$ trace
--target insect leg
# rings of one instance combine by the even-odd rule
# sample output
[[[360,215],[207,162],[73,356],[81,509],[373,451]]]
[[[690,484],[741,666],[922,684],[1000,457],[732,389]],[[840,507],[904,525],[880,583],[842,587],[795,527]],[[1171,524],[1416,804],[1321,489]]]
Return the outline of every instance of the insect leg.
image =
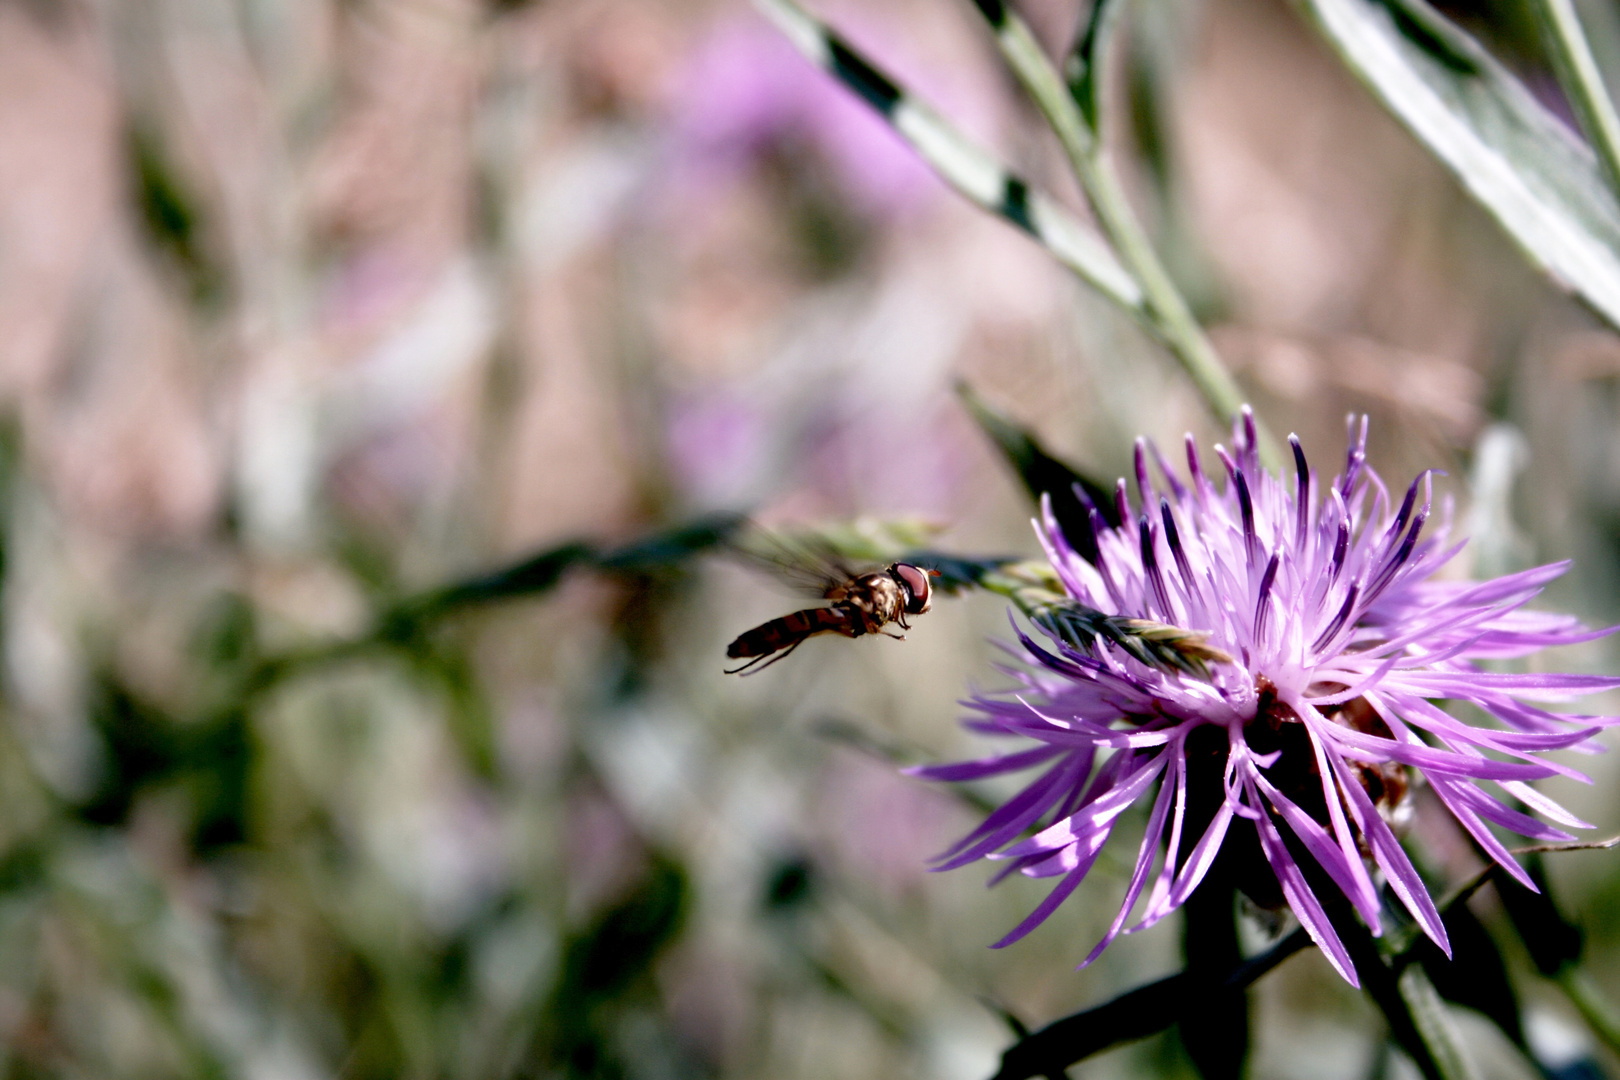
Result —
[[[749,664],[734,670],[743,676],[756,674],[775,663],[785,658],[798,648],[809,637],[801,637],[787,648],[774,656],[757,658]],[[744,670],[754,664],[761,660],[766,661],[753,670]]]
[[[750,674],[749,669],[759,665],[771,657],[772,653],[765,653],[754,657],[738,667],[731,669],[723,669],[724,674]],[[791,651],[791,646],[788,651]]]

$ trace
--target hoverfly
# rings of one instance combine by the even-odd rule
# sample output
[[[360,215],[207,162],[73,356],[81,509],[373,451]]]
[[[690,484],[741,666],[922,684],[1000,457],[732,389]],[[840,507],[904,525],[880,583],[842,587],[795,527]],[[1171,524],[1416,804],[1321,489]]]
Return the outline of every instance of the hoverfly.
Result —
[[[836,633],[852,638],[879,633],[902,640],[902,635],[886,633],[883,628],[892,623],[909,630],[908,618],[930,611],[933,589],[930,578],[940,572],[900,561],[864,574],[851,572],[835,559],[823,556],[813,571],[801,558],[795,566],[789,561],[794,553],[783,547],[788,558],[760,558],[804,582],[814,582],[813,588],[830,606],[802,609],[752,628],[731,641],[726,656],[748,661],[725,673],[752,674],[788,656],[808,638],[825,633]]]

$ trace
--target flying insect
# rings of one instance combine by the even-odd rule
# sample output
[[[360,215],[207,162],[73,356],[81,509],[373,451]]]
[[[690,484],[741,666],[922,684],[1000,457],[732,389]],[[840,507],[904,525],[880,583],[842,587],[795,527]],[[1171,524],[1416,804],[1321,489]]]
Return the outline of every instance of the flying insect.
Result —
[[[873,572],[853,574],[838,568],[822,575],[821,595],[830,606],[806,608],[769,621],[739,635],[728,647],[727,657],[748,661],[738,667],[726,670],[728,674],[754,674],[791,654],[804,641],[819,634],[834,633],[853,638],[880,633],[902,640],[904,636],[887,632],[884,628],[892,623],[904,630],[911,627],[907,619],[930,611],[933,589],[930,578],[940,572],[898,561]]]

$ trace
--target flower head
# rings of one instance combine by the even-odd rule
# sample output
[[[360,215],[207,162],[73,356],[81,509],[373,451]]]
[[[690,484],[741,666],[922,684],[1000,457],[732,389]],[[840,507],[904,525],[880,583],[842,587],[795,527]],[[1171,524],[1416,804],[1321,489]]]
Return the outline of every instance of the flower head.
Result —
[[[1225,486],[1209,479],[1188,436],[1189,483],[1183,483],[1147,443],[1137,443],[1136,474],[1142,505],[1133,511],[1122,479],[1117,492],[1122,526],[1110,529],[1092,506],[1096,561],[1082,559],[1045,509],[1038,534],[1069,597],[1100,611],[1199,631],[1232,662],[1210,664],[1206,677],[1151,667],[1100,640],[1090,649],[1018,633],[1032,667],[1008,670],[1021,684],[1016,690],[972,699],[974,731],[1029,740],[1032,745],[990,758],[914,770],[934,780],[963,780],[1040,768],[1037,777],[938,860],[942,870],[987,857],[1031,877],[1059,877],[1053,892],[997,946],[1019,939],[1048,917],[1088,873],[1121,815],[1137,800],[1153,799],[1145,832],[1118,916],[1084,963],[1090,963],[1117,935],[1150,926],[1181,905],[1218,864],[1258,903],[1290,908],[1343,977],[1356,984],[1356,972],[1325,908],[1348,901],[1375,935],[1381,931],[1378,874],[1424,931],[1449,953],[1445,929],[1427,889],[1395,836],[1415,771],[1485,851],[1526,886],[1535,887],[1488,824],[1540,840],[1572,840],[1568,833],[1503,803],[1482,782],[1560,825],[1588,827],[1528,784],[1547,775],[1585,776],[1540,754],[1559,748],[1592,749],[1591,735],[1620,718],[1553,713],[1524,700],[1563,700],[1620,686],[1618,679],[1576,674],[1520,674],[1481,670],[1477,664],[1598,637],[1570,617],[1522,609],[1567,563],[1544,566],[1484,582],[1434,579],[1435,572],[1461,549],[1430,524],[1430,475],[1420,474],[1398,503],[1366,462],[1366,417],[1354,428],[1344,471],[1325,485],[1312,473],[1295,438],[1293,476],[1277,477],[1260,468],[1253,417],[1246,410],[1230,452],[1216,445]],[[1468,706],[1499,723],[1482,727],[1440,708],[1438,698]],[[1147,464],[1151,453],[1164,482],[1156,486]]]

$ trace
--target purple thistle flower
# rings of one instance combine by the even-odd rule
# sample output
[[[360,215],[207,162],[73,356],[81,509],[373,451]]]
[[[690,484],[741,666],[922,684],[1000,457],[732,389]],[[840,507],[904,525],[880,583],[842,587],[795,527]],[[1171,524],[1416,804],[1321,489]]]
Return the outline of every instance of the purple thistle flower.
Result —
[[[1560,562],[1484,582],[1433,579],[1463,545],[1446,546],[1443,526],[1423,536],[1431,512],[1429,473],[1419,475],[1398,505],[1365,458],[1367,419],[1354,426],[1344,472],[1323,488],[1293,437],[1294,475],[1280,479],[1259,467],[1253,416],[1246,410],[1235,434],[1236,453],[1214,448],[1229,478],[1222,491],[1205,475],[1190,435],[1187,444],[1190,486],[1177,480],[1149,444],[1138,442],[1135,471],[1143,510],[1134,521],[1121,481],[1122,526],[1111,530],[1092,512],[1097,563],[1079,557],[1044,507],[1038,534],[1069,597],[1102,611],[1202,632],[1233,661],[1210,664],[1207,678],[1150,667],[1099,641],[1089,650],[1017,633],[1034,667],[1006,670],[1022,684],[1014,691],[971,699],[973,731],[1033,740],[1033,746],[995,757],[911,770],[931,780],[959,781],[1042,768],[1037,777],[937,860],[940,870],[991,857],[1032,878],[1058,877],[1056,888],[996,948],[1015,942],[1047,918],[1085,878],[1121,815],[1138,799],[1153,797],[1147,827],[1117,916],[1082,968],[1119,935],[1149,927],[1184,903],[1221,857],[1239,866],[1233,880],[1262,906],[1289,907],[1345,980],[1356,985],[1356,971],[1324,908],[1323,888],[1339,890],[1375,935],[1381,932],[1378,872],[1419,925],[1449,955],[1447,936],[1434,902],[1396,837],[1413,769],[1470,834],[1513,878],[1536,888],[1488,824],[1543,841],[1570,840],[1570,834],[1510,807],[1478,786],[1486,781],[1559,825],[1590,827],[1528,785],[1547,775],[1586,776],[1539,754],[1557,748],[1596,751],[1590,736],[1620,718],[1552,713],[1522,699],[1564,700],[1620,686],[1620,679],[1574,674],[1516,674],[1480,670],[1475,661],[1504,659],[1599,637],[1568,616],[1525,611],[1522,606],[1568,566]],[[1503,726],[1476,727],[1433,704],[1442,698],[1475,706]],[[1152,456],[1166,484],[1155,488],[1147,463]]]

